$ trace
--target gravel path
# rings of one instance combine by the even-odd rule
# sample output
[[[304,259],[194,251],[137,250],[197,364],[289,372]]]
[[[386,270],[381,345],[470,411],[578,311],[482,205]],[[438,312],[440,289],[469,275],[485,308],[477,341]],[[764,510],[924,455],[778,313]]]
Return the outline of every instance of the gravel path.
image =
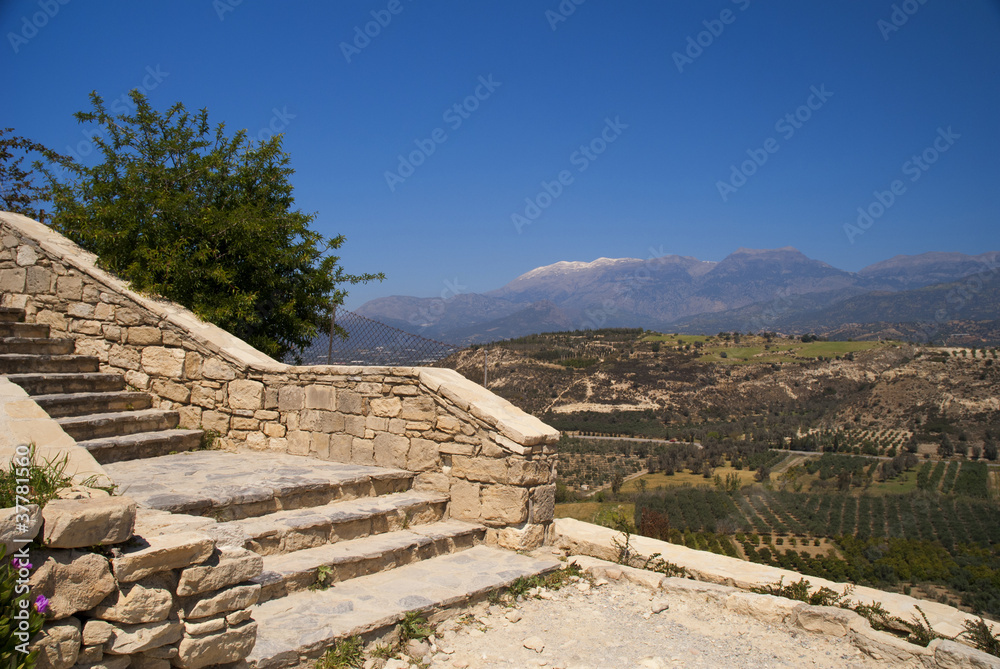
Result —
[[[700,595],[653,595],[649,589],[624,580],[607,582],[599,579],[594,586],[582,581],[555,591],[542,591],[546,599],[532,598],[518,602],[516,608],[482,603],[471,610],[471,616],[450,619],[439,626],[430,664],[431,669],[449,669],[489,667],[544,667],[570,669],[650,668],[686,667],[760,669],[820,667],[834,669],[886,667],[858,651],[849,641],[808,633],[762,622],[727,610]],[[670,607],[656,614],[652,611],[664,602]]]

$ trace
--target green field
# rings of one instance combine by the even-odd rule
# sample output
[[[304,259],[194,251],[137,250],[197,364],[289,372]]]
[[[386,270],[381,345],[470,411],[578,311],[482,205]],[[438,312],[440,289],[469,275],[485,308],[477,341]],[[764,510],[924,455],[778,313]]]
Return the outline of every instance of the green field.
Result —
[[[696,342],[704,342],[709,339],[709,335],[690,335],[668,334],[648,334],[643,337],[641,341],[648,342],[661,342],[684,345]]]
[[[708,347],[700,358],[700,362],[735,364],[788,362],[821,358],[826,359],[887,345],[887,343],[870,341],[856,342],[838,341],[792,342],[786,340],[779,343],[763,344],[756,346],[726,346],[715,345]]]

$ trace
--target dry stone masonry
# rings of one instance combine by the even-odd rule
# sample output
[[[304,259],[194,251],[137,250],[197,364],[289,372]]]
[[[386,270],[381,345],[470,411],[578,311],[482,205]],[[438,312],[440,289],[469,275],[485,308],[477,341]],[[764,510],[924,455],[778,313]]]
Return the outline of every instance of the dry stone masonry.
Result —
[[[280,364],[173,303],[140,295],[96,266],[96,258],[38,222],[16,214],[0,213],[0,291],[4,306],[24,309],[26,322],[48,325],[53,337],[73,338],[75,354],[97,357],[101,372],[119,372],[131,389],[151,394],[154,408],[178,411],[182,428],[201,429],[217,434],[223,449],[283,453],[342,463],[400,468],[415,472],[414,489],[450,495],[449,517],[482,524],[489,528],[487,541],[515,549],[541,545],[553,518],[556,431],[451,370],[423,368],[354,367],[297,367]]]

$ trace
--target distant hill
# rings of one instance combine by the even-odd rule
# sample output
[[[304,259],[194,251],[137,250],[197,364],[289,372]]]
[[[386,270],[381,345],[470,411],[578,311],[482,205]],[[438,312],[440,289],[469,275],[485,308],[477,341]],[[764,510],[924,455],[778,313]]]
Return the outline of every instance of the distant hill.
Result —
[[[915,290],[937,284],[948,284],[1000,265],[1000,251],[971,256],[959,253],[930,253],[914,256],[898,256],[851,273],[810,258],[790,247],[769,250],[739,249],[719,262],[702,261],[692,257],[671,255],[646,260],[601,258],[591,262],[560,262],[529,271],[499,289],[481,294],[462,294],[447,300],[398,296],[381,298],[364,303],[356,312],[413,333],[455,343],[476,343],[557,330],[626,327],[696,332],[783,330],[834,332],[848,324],[884,322],[905,323],[933,320],[952,287],[926,294],[908,295]],[[983,292],[983,308],[952,309],[955,321],[988,311],[993,292]],[[885,302],[893,294],[900,294],[899,300]]]

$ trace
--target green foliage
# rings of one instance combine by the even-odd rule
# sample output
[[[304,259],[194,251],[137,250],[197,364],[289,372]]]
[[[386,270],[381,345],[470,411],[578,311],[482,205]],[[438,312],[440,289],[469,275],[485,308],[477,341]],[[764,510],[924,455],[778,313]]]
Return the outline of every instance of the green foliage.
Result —
[[[0,543],[0,666],[4,669],[31,669],[35,666],[39,652],[37,648],[27,654],[18,651],[18,646],[24,645],[42,628],[46,603],[44,598],[37,598],[34,603],[29,601],[30,593],[26,590],[20,593],[18,583],[18,567],[30,569],[31,565],[24,565],[16,558],[6,559],[6,547]],[[21,630],[20,621],[14,618],[20,611],[28,611],[27,630]]]
[[[38,208],[37,204],[46,199],[46,188],[34,183],[34,175],[22,165],[26,157],[32,154],[36,154],[49,160],[58,160],[58,156],[44,146],[13,134],[13,128],[0,128],[0,211],[8,211],[21,214],[45,223],[48,217],[46,210]]]
[[[19,486],[23,489],[23,484],[18,484],[19,479],[27,479],[27,494],[21,494],[22,502],[25,498],[28,504],[36,504],[43,508],[48,502],[56,498],[58,491],[74,485],[73,477],[65,472],[69,462],[67,454],[38,463],[36,457],[35,444],[30,444],[28,456],[15,456],[6,470],[0,471],[0,508],[8,508],[16,506]],[[83,481],[83,485],[91,487],[99,487],[96,476]],[[115,488],[103,488],[113,495]]]
[[[406,613],[404,618],[397,627],[399,643],[402,647],[408,641],[412,639],[422,640],[432,635],[434,631],[427,621],[419,612],[412,611]]]
[[[328,649],[322,658],[315,665],[316,669],[361,669],[364,660],[363,653],[363,640],[358,636],[352,636],[338,641],[333,647]]]
[[[63,181],[46,169],[55,209],[52,226],[98,256],[100,265],[131,283],[133,289],[174,300],[275,358],[292,357],[329,323],[332,305],[341,304],[346,292],[337,286],[384,278],[381,274],[346,275],[333,253],[345,242],[343,235],[328,239],[308,227],[315,217],[295,209],[288,155],[282,151],[280,134],[262,143],[253,143],[242,130],[227,138],[223,123],[212,129],[206,108],[193,115],[178,102],[163,113],[153,109],[143,94],[135,90],[130,93],[136,112],[112,116],[96,91],[90,95],[93,111],[76,113],[78,121],[100,127],[93,139],[104,161],[92,168],[67,159],[60,160],[69,177]]]
[[[316,570],[315,581],[309,588],[313,590],[324,590],[330,587],[333,583],[334,571],[332,567],[327,565],[320,565]]]
[[[968,637],[970,641],[977,649],[995,656],[1000,656],[1000,636],[994,634],[992,628],[986,624],[982,617],[977,620],[965,620],[964,623],[965,630],[962,634]]]

